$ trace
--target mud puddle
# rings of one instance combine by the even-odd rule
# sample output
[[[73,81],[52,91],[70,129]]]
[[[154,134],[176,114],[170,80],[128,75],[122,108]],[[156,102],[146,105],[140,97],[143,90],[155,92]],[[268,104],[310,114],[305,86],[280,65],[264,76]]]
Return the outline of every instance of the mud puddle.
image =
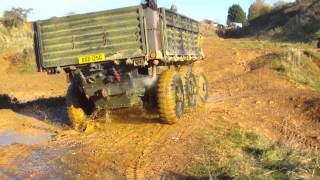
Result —
[[[3,147],[8,146],[14,144],[21,144],[28,145],[37,144],[50,140],[51,138],[54,134],[46,132],[37,134],[35,135],[28,135],[19,133],[12,131],[7,131],[5,132],[1,132],[0,135],[0,147]]]

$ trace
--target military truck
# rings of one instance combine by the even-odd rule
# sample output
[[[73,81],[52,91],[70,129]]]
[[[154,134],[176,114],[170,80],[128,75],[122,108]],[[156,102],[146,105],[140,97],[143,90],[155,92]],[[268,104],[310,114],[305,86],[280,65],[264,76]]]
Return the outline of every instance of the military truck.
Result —
[[[54,74],[65,71],[69,78],[70,84],[66,98],[69,119],[74,128],[84,131],[88,119],[96,110],[103,110],[110,111],[123,108],[129,108],[136,105],[142,105],[148,110],[156,110],[160,118],[164,123],[171,124],[177,123],[186,110],[192,110],[197,104],[205,102],[208,97],[208,84],[207,79],[202,71],[195,68],[194,64],[204,58],[200,42],[199,23],[192,19],[165,8],[158,8],[156,4],[148,2],[136,6],[123,8],[91,13],[41,20],[34,23],[34,32],[36,60],[39,71]]]

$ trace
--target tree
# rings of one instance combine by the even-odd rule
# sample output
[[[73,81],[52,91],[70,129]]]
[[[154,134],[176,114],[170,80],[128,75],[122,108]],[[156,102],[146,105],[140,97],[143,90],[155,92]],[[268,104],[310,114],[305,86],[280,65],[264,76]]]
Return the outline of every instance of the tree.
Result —
[[[289,3],[285,0],[278,0],[278,1],[274,3],[273,8],[278,9],[282,8],[283,7],[287,4]]]
[[[2,22],[6,28],[10,29],[14,27],[18,28],[22,26],[27,19],[29,13],[31,13],[32,9],[14,8],[10,9],[12,10],[8,10],[4,12],[3,16],[3,20]]]
[[[232,5],[229,9],[228,14],[227,23],[229,26],[231,22],[242,23],[243,25],[246,21],[246,14],[240,5],[236,4]]]
[[[270,12],[272,10],[272,6],[265,2],[265,0],[257,0],[250,6],[249,10],[248,19],[249,21],[254,19],[260,16]]]

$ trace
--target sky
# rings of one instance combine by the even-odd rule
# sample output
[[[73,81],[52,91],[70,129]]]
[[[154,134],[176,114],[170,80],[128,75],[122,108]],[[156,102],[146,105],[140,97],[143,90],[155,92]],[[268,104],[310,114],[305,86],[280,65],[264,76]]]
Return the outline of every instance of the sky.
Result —
[[[139,4],[141,0],[0,0],[0,15],[2,15],[5,10],[8,10],[14,7],[28,8],[32,8],[33,12],[29,16],[29,20],[34,21],[36,20],[47,19],[55,16],[59,17],[67,15],[72,12],[77,14],[111,9],[125,7]],[[172,4],[176,5],[179,13],[186,15],[192,18],[200,21],[201,20],[208,19],[213,20],[219,23],[225,24],[227,16],[228,8],[233,4],[240,4],[246,12],[250,5],[254,0],[158,0],[158,6],[163,7],[170,8]],[[278,0],[266,0],[269,4],[273,4]]]

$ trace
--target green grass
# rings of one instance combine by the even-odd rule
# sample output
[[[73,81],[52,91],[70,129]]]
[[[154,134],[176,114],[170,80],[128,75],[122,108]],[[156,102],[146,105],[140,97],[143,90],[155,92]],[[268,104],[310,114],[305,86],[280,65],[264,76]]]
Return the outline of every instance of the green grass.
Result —
[[[285,50],[289,48],[294,48],[311,49],[316,47],[316,42],[308,43],[293,43],[276,41],[262,40],[253,39],[249,38],[245,38],[243,39],[239,39],[228,41],[225,42],[229,48],[249,49],[280,49]]]
[[[26,62],[28,63],[24,63],[20,65],[19,66],[17,69],[17,73],[21,75],[32,74],[37,72],[36,64],[32,62]]]
[[[24,24],[24,26],[19,28],[14,28],[10,30],[6,29],[0,22],[0,54],[2,53],[6,53],[6,51],[13,51],[11,50],[21,51],[21,49],[28,49],[33,48],[33,40],[31,24],[29,23]]]
[[[302,43],[295,43],[277,42],[267,41],[263,40],[261,41],[250,39],[241,39],[237,40],[224,41],[224,45],[228,48],[232,48],[252,50],[259,49],[264,50],[264,49],[272,52],[268,58],[263,60],[263,62],[268,62],[264,64],[269,64],[270,68],[278,72],[279,74],[300,84],[308,86],[320,92],[320,51],[314,48],[316,47],[315,43],[306,44]],[[256,64],[256,61],[251,63]]]
[[[320,50],[312,49],[305,49],[304,52],[304,54],[311,58],[319,65],[320,65]]]
[[[274,143],[265,137],[260,136],[252,132],[247,132],[236,125],[228,129],[223,128],[209,129],[203,129],[199,130],[199,134],[196,139],[199,143],[199,147],[200,147],[194,155],[188,167],[189,174],[196,177],[200,177],[216,179],[230,178],[237,179],[265,179],[286,180],[298,178],[299,179],[315,179],[320,178],[320,171],[319,160],[302,154],[296,154]]]
[[[279,55],[278,58],[274,59],[270,61],[270,68],[275,70],[281,74],[282,75],[290,79],[291,79],[300,84],[308,86],[318,91],[320,91],[320,71],[319,67],[320,63],[319,63],[313,58],[311,58],[307,56],[300,50],[294,49],[296,50],[290,50]]]
[[[31,24],[26,23],[23,27],[19,28],[15,28],[10,30],[6,29],[1,23],[0,26],[0,55],[7,58],[4,60],[10,61],[11,64],[8,71],[10,73],[15,73],[23,75],[27,74],[31,74],[36,72],[35,57],[33,49],[31,26]]]
[[[274,54],[264,61],[269,63],[270,68],[278,72],[279,74],[300,84],[308,86],[320,92],[320,51],[314,48],[316,47],[315,42],[309,44],[301,43],[274,42],[265,40],[259,41],[251,39],[240,39],[236,40],[226,41],[226,47],[231,48],[246,49],[253,50],[258,49],[262,49],[271,50]]]
[[[21,51],[12,51],[16,53],[14,54],[9,57],[11,63],[10,67],[8,70],[9,73],[16,73],[21,75],[32,74],[36,72],[37,72],[36,64],[35,60],[35,56],[33,50],[34,49],[24,49]]]

